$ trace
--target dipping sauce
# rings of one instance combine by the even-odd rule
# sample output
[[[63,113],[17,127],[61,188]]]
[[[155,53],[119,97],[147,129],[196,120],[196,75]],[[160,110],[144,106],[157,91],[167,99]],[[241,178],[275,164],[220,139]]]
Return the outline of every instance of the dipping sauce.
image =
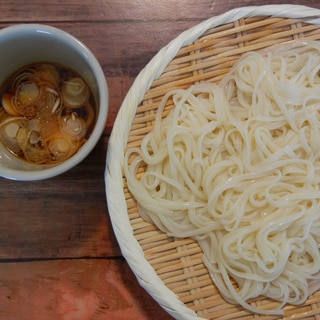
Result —
[[[39,164],[55,164],[66,160],[76,153],[89,137],[92,131],[96,114],[96,108],[93,95],[84,79],[73,70],[61,65],[50,63],[39,63],[26,66],[22,68],[9,77],[0,90],[1,105],[0,110],[0,141],[12,154],[28,162]]]

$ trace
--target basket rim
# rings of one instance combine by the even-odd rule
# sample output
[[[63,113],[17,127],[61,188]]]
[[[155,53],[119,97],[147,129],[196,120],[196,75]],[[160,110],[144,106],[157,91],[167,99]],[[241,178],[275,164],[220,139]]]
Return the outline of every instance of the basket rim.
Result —
[[[203,319],[181,302],[177,296],[163,283],[151,265],[144,256],[144,252],[134,235],[128,214],[126,201],[123,190],[123,169],[124,154],[130,132],[131,126],[135,116],[137,108],[143,99],[144,95],[150,88],[154,80],[158,79],[181,48],[192,43],[208,30],[224,24],[234,22],[242,18],[246,18],[262,16],[295,19],[299,19],[310,24],[320,25],[320,10],[315,8],[302,5],[294,5],[280,4],[277,5],[247,6],[233,9],[205,20],[183,32],[161,49],[140,72],[134,81],[123,101],[118,113],[109,139],[106,157],[105,178],[105,189],[108,209],[113,229],[120,247],[122,255],[126,260],[141,286],[152,296],[155,301],[175,319],[188,320],[196,320]]]

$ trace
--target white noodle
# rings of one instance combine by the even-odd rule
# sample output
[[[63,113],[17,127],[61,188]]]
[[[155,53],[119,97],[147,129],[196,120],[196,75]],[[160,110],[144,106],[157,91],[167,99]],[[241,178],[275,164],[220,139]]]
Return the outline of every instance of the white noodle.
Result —
[[[160,104],[153,129],[143,140],[140,148],[129,149],[126,154],[124,169],[130,191],[137,200],[142,217],[158,226],[163,232],[176,237],[192,237],[198,241],[204,253],[204,261],[216,286],[227,301],[238,304],[251,311],[263,314],[283,314],[282,308],[287,304],[298,305],[304,303],[308,296],[320,287],[320,264],[319,244],[320,236],[320,44],[316,42],[298,42],[293,45],[264,51],[247,53],[235,65],[219,85],[207,83],[195,85],[186,90],[176,89],[165,95]],[[264,310],[250,305],[250,299],[262,296],[278,301],[279,306],[271,310]],[[170,103],[174,106],[170,114],[164,118],[163,112]]]

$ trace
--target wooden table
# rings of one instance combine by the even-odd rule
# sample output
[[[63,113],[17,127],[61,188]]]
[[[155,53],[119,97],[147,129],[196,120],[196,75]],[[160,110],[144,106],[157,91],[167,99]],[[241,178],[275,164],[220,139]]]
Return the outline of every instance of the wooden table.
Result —
[[[108,138],[121,103],[131,84],[139,72],[161,48],[183,31],[210,17],[239,6],[270,4],[277,4],[279,1],[215,0],[112,0],[10,0],[0,3],[0,28],[19,23],[42,23],[58,27],[76,36],[92,50],[101,64],[108,82],[110,93],[110,112],[104,133],[94,151],[79,165],[65,174],[48,180],[33,182],[17,182],[0,178],[0,320],[64,320],[141,319],[166,320],[172,318],[141,288],[120,252],[109,218],[105,194],[104,175]],[[302,4],[320,8],[320,1],[292,1],[283,1],[283,3]]]

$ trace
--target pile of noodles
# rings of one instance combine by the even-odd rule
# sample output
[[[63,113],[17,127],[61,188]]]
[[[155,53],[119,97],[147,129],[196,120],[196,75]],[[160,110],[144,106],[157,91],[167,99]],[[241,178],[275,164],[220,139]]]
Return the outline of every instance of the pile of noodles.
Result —
[[[204,261],[217,288],[228,302],[238,304],[251,311],[266,314],[284,314],[282,309],[286,304],[301,305],[320,285],[320,256],[319,252],[320,230],[320,44],[316,42],[299,42],[287,47],[271,49],[261,52],[251,52],[243,55],[219,85],[207,83],[192,86],[187,90],[178,89],[168,92],[161,101],[152,131],[144,137],[140,148],[132,148],[127,151],[124,169],[129,189],[137,201],[142,217],[154,223],[171,237],[192,237],[198,241],[204,253]],[[250,305],[250,299],[263,296],[278,301],[278,306],[271,310],[262,310]],[[172,106],[172,111],[165,117],[163,112]]]

